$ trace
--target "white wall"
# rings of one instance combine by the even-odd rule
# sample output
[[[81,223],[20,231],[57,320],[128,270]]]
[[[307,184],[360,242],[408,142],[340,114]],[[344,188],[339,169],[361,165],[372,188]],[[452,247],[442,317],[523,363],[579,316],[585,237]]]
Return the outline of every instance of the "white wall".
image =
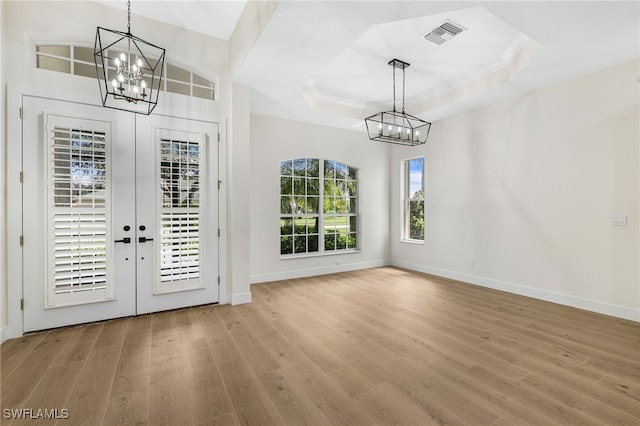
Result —
[[[251,199],[247,195],[250,191],[250,178],[252,171],[250,165],[250,88],[233,83],[232,91],[231,138],[233,142],[229,149],[228,164],[228,182],[223,182],[228,188],[229,197],[228,220],[228,251],[231,261],[229,278],[231,290],[231,304],[251,303],[250,282],[249,278],[250,262],[248,255],[250,243],[250,221]]]
[[[365,132],[339,129],[268,117],[260,115],[251,115],[251,226],[251,283],[322,274],[386,264],[389,257],[388,244],[389,216],[388,201],[389,187],[388,162],[389,148],[386,144],[369,141]],[[280,259],[279,220],[280,162],[288,159],[313,157],[339,161],[359,168],[359,192],[361,232],[360,239],[361,252],[346,254],[293,259]]]
[[[4,42],[3,31],[0,30],[0,64],[0,242],[2,242],[6,241],[6,173],[7,166],[6,161],[6,145],[7,135],[6,131],[5,96],[5,87],[4,70],[6,61],[4,59]],[[7,290],[6,261],[6,244],[0,243],[0,341],[2,341],[3,329],[8,323],[6,304]],[[0,28],[5,28],[4,15],[4,2],[0,2]]]
[[[639,154],[640,126],[638,62],[634,61],[505,102],[483,108],[435,123],[426,146],[411,149],[394,147],[391,156],[391,257],[392,263],[413,269],[640,321]],[[400,160],[418,155],[426,155],[426,224],[424,245],[414,245],[400,242]],[[611,226],[612,215],[627,215],[627,226]]]
[[[41,2],[2,1],[2,25],[0,29],[2,40],[2,86],[7,85],[8,110],[4,109],[5,96],[2,100],[2,119],[8,121],[0,133],[0,152],[4,152],[11,140],[10,151],[15,153],[20,141],[20,122],[17,112],[21,94],[44,96],[98,105],[100,100],[97,82],[93,79],[64,74],[35,68],[35,55],[34,42],[69,42],[93,47],[97,26],[122,30],[126,29],[126,12],[94,2],[45,1]],[[219,101],[213,102],[162,92],[154,114],[164,114],[219,122],[222,135],[220,171],[221,176],[225,176],[227,163],[226,158],[228,139],[226,126],[230,113],[230,82],[228,42],[135,15],[135,1],[132,7],[132,33],[167,49],[166,60],[194,70],[207,76],[219,76],[218,97]],[[19,268],[10,268],[7,281],[2,280],[2,264],[0,260],[0,293],[9,292],[7,299],[3,299],[2,311],[10,313],[6,323],[10,330],[2,334],[2,339],[21,334],[19,303],[22,291],[19,272]],[[0,256],[5,249],[11,260],[11,256],[18,259],[19,211],[12,209],[8,214],[10,221],[13,216],[18,223],[7,228],[7,239],[3,235]],[[20,206],[18,175],[12,170],[6,184],[13,188],[11,206]],[[19,153],[17,159],[9,156],[9,169],[19,168]],[[226,209],[226,188],[222,188],[220,207]],[[221,263],[221,274],[224,279],[230,266]],[[229,302],[228,294],[221,294],[221,301]],[[226,223],[221,223],[222,232],[226,233]],[[7,200],[3,194],[1,207]],[[3,166],[2,173],[4,179],[6,171]],[[9,136],[5,135],[5,128],[9,130]]]

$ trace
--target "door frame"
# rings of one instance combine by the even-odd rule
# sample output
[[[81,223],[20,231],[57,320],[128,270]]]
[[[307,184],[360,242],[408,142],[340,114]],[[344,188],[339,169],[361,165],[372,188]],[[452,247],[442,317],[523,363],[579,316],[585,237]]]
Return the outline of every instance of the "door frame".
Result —
[[[7,224],[6,238],[7,266],[7,276],[6,314],[2,313],[6,319],[6,327],[1,329],[0,342],[21,336],[25,333],[21,301],[25,300],[23,272],[24,255],[20,241],[23,230],[23,215],[24,201],[21,177],[24,159],[22,149],[23,142],[22,111],[24,97],[36,97],[101,107],[95,97],[53,89],[42,90],[16,85],[6,85],[7,162],[6,176]],[[228,121],[221,116],[220,105],[216,102],[208,108],[202,108],[201,100],[196,99],[190,100],[179,99],[181,107],[175,111],[170,108],[161,107],[154,115],[218,123],[219,128],[218,159],[218,180],[221,184],[218,193],[218,225],[221,235],[218,241],[218,271],[220,275],[219,296],[218,304],[229,304],[230,299],[227,276],[227,195],[226,191],[227,155],[227,141]],[[178,95],[163,92],[162,97],[171,102],[171,98]],[[197,104],[198,108],[190,108],[190,102]],[[21,206],[18,208],[10,208],[11,204]],[[0,296],[0,301],[6,300]]]

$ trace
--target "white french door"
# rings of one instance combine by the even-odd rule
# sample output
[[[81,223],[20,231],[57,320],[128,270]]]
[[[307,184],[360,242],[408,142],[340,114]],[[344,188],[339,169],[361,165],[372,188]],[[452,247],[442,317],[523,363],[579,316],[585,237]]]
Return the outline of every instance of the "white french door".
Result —
[[[217,145],[218,124],[154,115],[137,117],[137,191],[136,202],[138,229],[137,314],[217,302],[218,298],[218,203]]]
[[[24,332],[214,302],[218,301],[217,184],[217,145],[209,142],[218,132],[217,124],[164,117],[143,117],[120,111],[60,101],[24,96],[23,101],[23,259]]]

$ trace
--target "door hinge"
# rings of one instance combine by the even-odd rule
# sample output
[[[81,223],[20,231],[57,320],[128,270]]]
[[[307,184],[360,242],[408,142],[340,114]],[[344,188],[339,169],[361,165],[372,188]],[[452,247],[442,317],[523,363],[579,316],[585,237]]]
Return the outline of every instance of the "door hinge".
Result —
[[[218,283],[219,286],[221,282],[220,276],[217,277]]]
[[[218,134],[218,141],[219,143],[221,139],[220,134],[219,132]]]
[[[20,183],[23,183],[24,178],[24,174],[23,171],[20,171],[19,174]]]
[[[24,244],[24,237],[25,236],[21,235],[20,234],[19,241],[20,246],[23,246]]]
[[[19,109],[19,115],[20,119],[23,119],[23,109],[21,106]]]
[[[20,309],[21,311],[24,310],[24,301],[23,297],[20,301]]]
[[[222,181],[220,180],[218,180],[218,191],[221,187]]]
[[[222,236],[221,235],[220,229],[219,227],[217,233],[218,231],[218,237]]]

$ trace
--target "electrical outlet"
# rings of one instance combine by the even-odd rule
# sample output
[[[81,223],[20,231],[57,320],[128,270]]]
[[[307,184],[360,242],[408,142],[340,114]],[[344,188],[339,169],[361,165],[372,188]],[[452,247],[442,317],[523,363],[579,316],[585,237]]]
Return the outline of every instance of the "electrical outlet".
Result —
[[[475,263],[473,259],[472,259],[468,261],[468,268],[474,268],[474,263]]]
[[[611,219],[611,224],[615,226],[626,226],[626,221],[627,217],[623,215],[613,215]]]

